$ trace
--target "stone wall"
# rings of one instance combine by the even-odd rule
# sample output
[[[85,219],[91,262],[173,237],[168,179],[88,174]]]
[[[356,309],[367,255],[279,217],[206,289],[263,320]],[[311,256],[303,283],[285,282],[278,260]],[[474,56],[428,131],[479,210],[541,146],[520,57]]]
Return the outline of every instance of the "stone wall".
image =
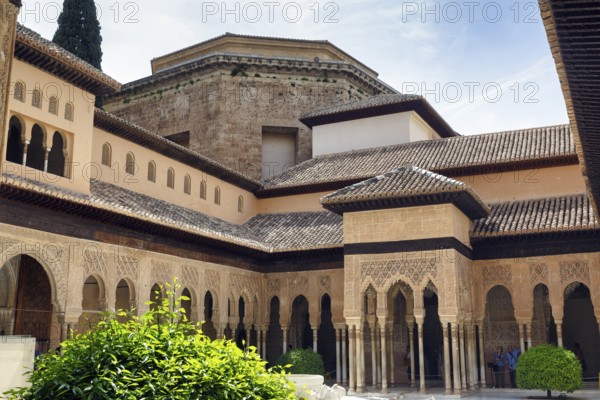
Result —
[[[147,83],[128,88],[105,102],[105,109],[161,135],[166,136],[186,132],[190,134],[189,147],[251,177],[261,179],[262,163],[262,135],[264,126],[297,129],[296,144],[296,163],[304,161],[312,157],[312,143],[311,130],[297,120],[301,115],[310,111],[358,99],[379,93],[382,89],[370,88],[366,83],[347,77],[343,72],[329,71],[292,71],[277,67],[250,67],[244,68],[234,64],[218,67],[191,71],[165,79],[146,78]],[[281,172],[283,166],[272,168],[275,173]]]

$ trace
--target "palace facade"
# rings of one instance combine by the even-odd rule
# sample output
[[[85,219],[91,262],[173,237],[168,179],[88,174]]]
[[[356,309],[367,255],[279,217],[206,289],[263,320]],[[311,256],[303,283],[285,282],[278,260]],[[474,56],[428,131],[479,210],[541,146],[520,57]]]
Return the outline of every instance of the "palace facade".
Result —
[[[50,351],[71,333],[87,330],[105,309],[123,309],[142,314],[164,284],[178,280],[188,319],[200,323],[207,336],[251,344],[271,363],[290,347],[310,347],[322,355],[331,378],[357,392],[409,384],[424,392],[435,384],[456,395],[493,381],[489,363],[496,346],[527,348],[548,342],[571,348],[578,342],[585,353],[589,376],[600,372],[600,225],[596,216],[596,147],[592,92],[579,80],[577,52],[564,48],[574,28],[572,1],[539,1],[570,114],[571,124],[467,136],[457,134],[423,97],[401,94],[377,78],[376,72],[329,42],[256,37],[227,34],[153,60],[152,76],[124,85],[16,22],[20,2],[0,0],[0,135],[0,329],[7,335],[31,335]],[[96,95],[104,97],[104,110],[94,107]],[[583,48],[597,42],[581,40]]]

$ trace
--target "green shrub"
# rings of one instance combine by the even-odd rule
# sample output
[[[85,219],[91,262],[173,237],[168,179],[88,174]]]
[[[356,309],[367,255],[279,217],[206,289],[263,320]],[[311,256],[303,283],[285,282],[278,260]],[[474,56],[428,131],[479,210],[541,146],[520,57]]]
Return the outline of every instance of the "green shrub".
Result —
[[[195,326],[186,321],[179,304],[185,297],[175,300],[173,294],[174,290],[168,290],[166,299],[140,318],[132,317],[125,323],[119,323],[117,317],[126,317],[125,313],[109,314],[92,330],[63,343],[59,354],[44,355],[38,360],[36,368],[29,376],[32,386],[7,393],[9,399],[125,399],[129,400],[148,399],[181,400],[186,399],[293,399],[293,386],[289,384],[284,372],[265,371],[265,364],[256,353],[254,348],[240,350],[233,342],[220,340],[212,341],[197,330]]]
[[[566,349],[550,345],[540,345],[530,349],[519,357],[517,368],[517,387],[524,389],[535,389],[546,390],[550,398],[552,390],[570,393],[582,388],[582,368],[575,354]]]
[[[324,375],[324,364],[321,355],[318,354],[309,349],[292,349],[280,357],[276,364],[277,365],[283,367],[288,373],[295,374],[301,374]]]

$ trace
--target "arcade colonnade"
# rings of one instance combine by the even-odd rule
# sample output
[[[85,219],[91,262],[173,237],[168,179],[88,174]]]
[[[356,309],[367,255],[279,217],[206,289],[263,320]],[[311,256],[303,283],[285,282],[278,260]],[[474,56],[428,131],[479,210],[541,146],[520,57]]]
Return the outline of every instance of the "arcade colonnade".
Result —
[[[101,310],[135,308],[136,313],[143,313],[158,284],[173,282],[176,276],[181,285],[180,292],[191,299],[183,304],[191,321],[204,321],[203,330],[211,337],[225,337],[255,345],[263,358],[274,362],[289,346],[313,348],[323,355],[331,377],[360,393],[369,385],[385,389],[394,385],[412,385],[424,391],[431,385],[443,385],[447,392],[456,393],[492,382],[487,365],[496,346],[512,345],[523,350],[541,343],[554,342],[570,348],[578,341],[585,352],[590,375],[598,372],[600,356],[597,349],[599,312],[599,257],[597,253],[550,256],[512,260],[473,261],[452,249],[427,252],[346,255],[344,268],[320,271],[262,274],[216,264],[69,238],[19,227],[2,225],[2,265],[0,272],[0,328],[6,334],[29,334],[48,341],[49,350],[57,347],[70,331],[88,329]],[[414,356],[404,361],[407,347]]]

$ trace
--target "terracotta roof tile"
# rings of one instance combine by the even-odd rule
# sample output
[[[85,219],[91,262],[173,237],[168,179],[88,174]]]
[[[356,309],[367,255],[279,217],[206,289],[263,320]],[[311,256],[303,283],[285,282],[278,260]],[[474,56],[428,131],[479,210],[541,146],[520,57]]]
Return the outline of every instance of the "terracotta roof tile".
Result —
[[[319,248],[340,247],[343,241],[342,228],[342,217],[329,211],[303,212],[259,215],[246,222],[245,227],[254,233],[256,238],[268,244],[278,250],[305,249],[309,248],[314,249]]]
[[[377,107],[415,100],[424,100],[423,96],[412,94],[384,94],[375,96],[330,107],[319,109],[301,116],[300,119],[306,119],[345,112],[354,111],[368,108]]]
[[[387,172],[403,165],[414,165],[427,170],[449,176],[458,176],[463,174],[492,172],[516,166],[538,167],[548,165],[577,163],[577,157],[569,125],[545,127],[469,136],[463,136],[438,140],[424,141],[319,156],[290,168],[281,174],[263,183],[263,189],[257,193],[261,197],[265,197],[291,193],[300,193],[335,188],[335,182],[358,182]]]
[[[60,188],[48,183],[28,179],[13,175],[2,174],[2,184],[64,200],[78,205],[82,205],[160,225],[195,235],[220,241],[268,253],[322,249],[342,246],[341,231],[341,217],[327,211],[310,213],[296,213],[256,216],[245,224],[238,225],[183,207],[128,190],[105,182],[94,180],[90,182],[91,196]]]
[[[575,195],[541,199],[498,203],[490,205],[491,211],[489,217],[476,221],[473,228],[472,238],[479,239],[490,237],[500,237],[530,234],[553,233],[575,231],[598,230],[600,226],[594,214],[591,203],[586,194]]]
[[[481,218],[489,213],[489,209],[467,184],[414,166],[404,166],[393,171],[344,188],[322,198],[321,202],[324,207],[335,212],[350,211],[362,209],[374,209],[404,207],[432,204],[453,203],[469,216],[473,218]]]

